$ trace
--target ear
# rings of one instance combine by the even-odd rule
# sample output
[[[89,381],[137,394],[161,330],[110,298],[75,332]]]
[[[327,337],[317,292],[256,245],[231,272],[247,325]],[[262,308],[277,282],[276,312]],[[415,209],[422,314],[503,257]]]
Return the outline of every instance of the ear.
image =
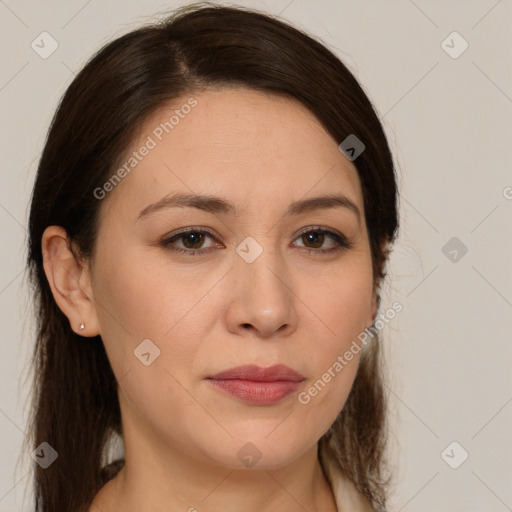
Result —
[[[370,312],[369,316],[367,320],[367,327],[371,326],[375,323],[379,308],[380,308],[381,298],[379,293],[381,282],[381,267],[379,270],[379,278],[375,281],[374,279]],[[380,265],[384,265],[388,258],[391,245],[387,238],[381,242],[380,246],[381,252],[381,260]]]
[[[373,294],[371,302],[370,314],[367,320],[367,328],[374,324],[378,311],[380,304],[380,294],[379,296],[377,289]]]
[[[99,335],[99,325],[96,313],[96,307],[91,286],[91,278],[89,265],[73,254],[66,231],[61,226],[50,226],[45,229],[42,238],[43,267],[56,303],[69,320],[71,329],[80,336],[91,337]],[[85,329],[79,330],[81,322],[85,325]]]

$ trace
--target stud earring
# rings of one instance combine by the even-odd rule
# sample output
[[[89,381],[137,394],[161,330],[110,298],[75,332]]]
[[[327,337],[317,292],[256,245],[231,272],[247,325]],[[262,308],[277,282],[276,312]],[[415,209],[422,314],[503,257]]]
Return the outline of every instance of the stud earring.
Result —
[[[82,322],[79,326],[79,330],[81,330],[81,331],[85,329],[85,324]]]

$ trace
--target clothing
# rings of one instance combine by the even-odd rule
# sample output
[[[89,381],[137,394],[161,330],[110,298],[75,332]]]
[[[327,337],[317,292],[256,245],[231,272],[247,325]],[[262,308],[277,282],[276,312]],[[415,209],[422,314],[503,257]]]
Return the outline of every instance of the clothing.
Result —
[[[324,448],[319,451],[319,458],[328,480],[331,486],[339,512],[375,512],[370,504],[362,494],[358,492],[353,483],[342,474],[340,469],[329,456],[327,451]]]

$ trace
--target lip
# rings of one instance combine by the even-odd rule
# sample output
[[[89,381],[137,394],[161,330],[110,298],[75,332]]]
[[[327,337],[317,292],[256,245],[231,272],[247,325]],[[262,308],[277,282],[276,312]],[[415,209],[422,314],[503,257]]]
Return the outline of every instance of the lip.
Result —
[[[269,405],[278,402],[297,390],[305,379],[303,375],[284,365],[276,365],[265,368],[260,367],[256,365],[243,365],[226,370],[207,378],[207,380],[218,389],[246,402],[256,405]]]

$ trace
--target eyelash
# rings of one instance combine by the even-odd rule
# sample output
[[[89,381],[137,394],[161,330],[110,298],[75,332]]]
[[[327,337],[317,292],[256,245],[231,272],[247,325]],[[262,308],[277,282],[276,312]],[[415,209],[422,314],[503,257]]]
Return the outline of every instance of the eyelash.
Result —
[[[311,227],[301,232],[297,238],[299,238],[309,233],[317,233],[326,235],[333,239],[338,245],[329,249],[314,249],[304,248],[308,254],[321,255],[326,255],[338,252],[342,250],[348,250],[352,248],[353,244],[345,236],[329,230],[324,229],[320,227]],[[216,238],[214,234],[208,230],[195,228],[188,228],[160,241],[160,245],[165,248],[189,256],[199,256],[210,252],[215,248],[201,249],[184,249],[177,247],[172,247],[172,243],[177,240],[181,239],[186,235],[192,233],[208,235],[214,239]]]

